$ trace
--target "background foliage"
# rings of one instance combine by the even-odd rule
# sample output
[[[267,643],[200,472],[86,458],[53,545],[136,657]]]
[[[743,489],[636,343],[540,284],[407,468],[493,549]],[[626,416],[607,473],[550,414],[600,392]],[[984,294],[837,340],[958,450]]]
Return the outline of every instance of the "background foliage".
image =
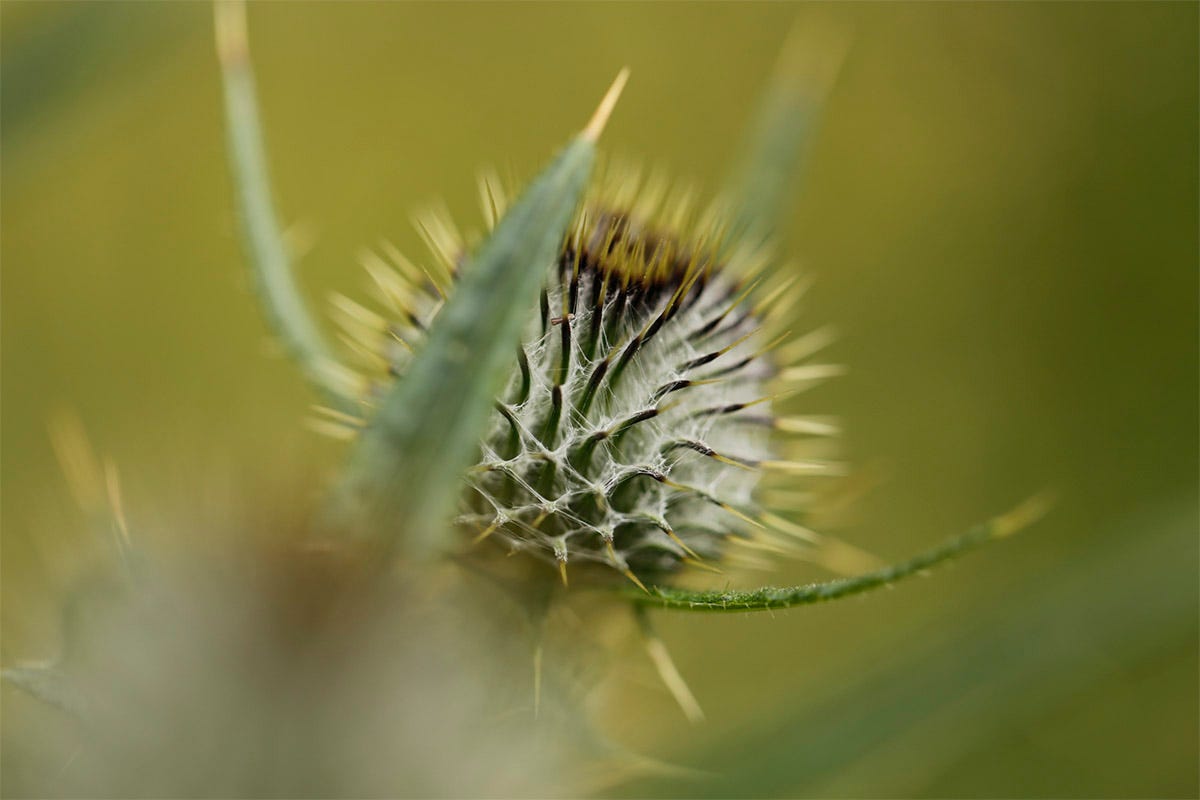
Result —
[[[911,4],[826,6],[679,4],[472,5],[278,3],[253,6],[249,20],[280,206],[315,235],[301,269],[314,298],[364,284],[353,254],[383,236],[418,254],[409,212],[439,197],[463,220],[474,218],[474,173],[488,163],[527,176],[581,122],[619,66],[634,74],[604,144],[716,187],[792,19],[814,17],[850,28],[854,43],[828,106],[786,242],[818,280],[800,327],[833,321],[844,334],[834,353],[852,372],[806,399],[811,410],[844,416],[848,456],[880,480],[838,519],[842,535],[888,558],[901,557],[1049,485],[1061,493],[1059,509],[1034,532],[896,591],[770,617],[662,617],[660,627],[710,719],[699,728],[686,725],[632,644],[605,697],[604,722],[620,739],[648,753],[722,774],[700,785],[662,778],[619,788],[629,794],[1039,796],[1195,796],[1197,782],[1197,49],[1195,4]],[[3,237],[3,663],[54,651],[58,593],[96,554],[60,478],[44,429],[50,411],[74,407],[126,478],[129,512],[146,529],[180,511],[200,515],[248,491],[313,505],[341,450],[300,427],[311,397],[286,361],[264,357],[265,332],[245,286],[223,150],[221,104],[207,4],[9,2],[2,4]],[[5,688],[5,738],[35,711]],[[769,578],[783,584],[817,575],[799,564]]]

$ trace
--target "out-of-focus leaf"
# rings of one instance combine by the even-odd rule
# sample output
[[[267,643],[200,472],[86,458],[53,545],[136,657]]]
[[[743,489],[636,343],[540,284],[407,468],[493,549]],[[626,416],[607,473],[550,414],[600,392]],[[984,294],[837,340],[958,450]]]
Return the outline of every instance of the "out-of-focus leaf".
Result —
[[[839,32],[798,22],[783,49],[772,80],[763,94],[754,123],[747,131],[735,169],[729,180],[727,191],[732,213],[728,242],[759,247],[773,236],[787,207],[794,181],[801,168],[803,153],[809,145],[828,89],[840,65],[844,48],[844,36]]]
[[[85,704],[81,695],[63,671],[53,666],[9,667],[0,672],[0,678],[39,700],[76,716],[82,716]]]

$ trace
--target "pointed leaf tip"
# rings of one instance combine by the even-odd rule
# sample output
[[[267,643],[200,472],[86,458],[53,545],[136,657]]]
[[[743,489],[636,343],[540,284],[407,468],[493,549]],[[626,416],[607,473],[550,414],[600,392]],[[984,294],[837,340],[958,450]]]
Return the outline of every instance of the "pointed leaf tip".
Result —
[[[826,96],[837,78],[850,47],[852,36],[850,29],[827,19],[803,17],[794,21],[777,58],[771,84],[781,92],[805,94],[817,102]]]
[[[248,48],[247,42],[245,5],[243,0],[215,0],[214,5],[215,34],[219,59],[221,63],[227,65],[244,62],[247,58]]]
[[[621,94],[631,71],[625,66],[618,74],[586,126],[581,133],[581,137],[590,142],[596,142],[601,134]]]
[[[993,533],[996,538],[1005,538],[1037,522],[1050,512],[1057,501],[1056,493],[1051,490],[1044,490],[1026,500],[1016,507],[992,520]]]

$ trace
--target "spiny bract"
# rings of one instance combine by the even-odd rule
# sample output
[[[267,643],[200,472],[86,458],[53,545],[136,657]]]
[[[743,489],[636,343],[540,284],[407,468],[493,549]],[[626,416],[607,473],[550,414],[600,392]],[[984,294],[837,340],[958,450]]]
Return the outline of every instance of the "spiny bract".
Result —
[[[817,534],[762,509],[766,475],[784,474],[794,490],[795,476],[834,474],[838,466],[824,459],[834,423],[820,417],[777,417],[772,403],[838,371],[831,365],[790,366],[821,348],[829,337],[823,330],[795,339],[777,325],[803,290],[793,271],[775,269],[769,247],[744,247],[724,240],[719,205],[694,215],[689,191],[668,191],[664,180],[652,178],[643,185],[631,169],[612,169],[596,183],[574,221],[541,292],[540,312],[528,322],[509,385],[500,395],[476,465],[469,471],[459,519],[477,541],[499,541],[557,564],[564,580],[581,565],[602,564],[610,570],[584,569],[588,576],[621,573],[636,583],[661,580],[685,565],[705,566],[717,561],[753,562],[753,552],[818,545]],[[461,269],[470,269],[467,246],[444,214],[427,214],[417,224],[438,264],[434,270],[419,269],[388,244],[363,257],[387,314],[379,315],[342,296],[334,298],[337,317],[368,375],[360,393],[368,410],[411,359]],[[490,228],[504,212],[505,195],[497,180],[484,178],[480,185],[485,217]]]

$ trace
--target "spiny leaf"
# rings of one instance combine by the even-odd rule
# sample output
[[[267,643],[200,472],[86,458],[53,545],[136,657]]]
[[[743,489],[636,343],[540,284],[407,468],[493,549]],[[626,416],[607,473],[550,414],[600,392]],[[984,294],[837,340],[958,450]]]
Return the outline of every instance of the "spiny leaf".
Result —
[[[669,587],[652,587],[646,592],[626,592],[634,602],[673,610],[731,612],[772,610],[825,602],[868,591],[920,573],[969,551],[985,543],[1011,535],[1042,517],[1051,504],[1047,497],[1040,495],[1032,498],[1011,511],[974,527],[968,531],[906,561],[855,577],[792,587],[764,587],[753,590],[696,591]]]
[[[460,478],[478,445],[497,395],[514,365],[520,331],[533,311],[540,286],[556,257],[595,160],[595,142],[627,76],[623,70],[590,123],[531,184],[461,271],[462,279],[431,328],[426,342],[403,377],[396,382],[361,436],[336,497],[336,511],[344,521],[362,523],[390,549],[402,541],[409,554],[426,555],[437,548],[445,521],[462,491]]]
[[[810,139],[822,104],[842,59],[845,39],[837,33],[820,26],[809,28],[797,23],[782,51],[773,77],[761,100],[755,123],[747,132],[737,167],[729,182],[729,197],[733,208],[728,241],[758,247],[772,236],[787,206],[792,182],[801,165],[801,154]]]
[[[307,379],[340,407],[348,407],[342,390],[338,388],[338,376],[342,373],[333,350],[316,324],[296,283],[292,262],[273,204],[253,75],[247,41],[244,3],[240,0],[218,0],[214,3],[216,40],[224,91],[227,139],[231,172],[236,188],[240,220],[253,284],[268,322],[292,358],[297,362]]]

